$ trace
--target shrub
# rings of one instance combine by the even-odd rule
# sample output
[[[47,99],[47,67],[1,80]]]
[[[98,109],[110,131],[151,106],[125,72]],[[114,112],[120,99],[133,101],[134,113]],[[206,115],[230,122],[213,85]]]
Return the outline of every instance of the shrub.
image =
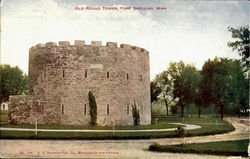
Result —
[[[161,146],[157,143],[155,142],[149,146],[149,150],[152,151],[158,151],[160,148]]]
[[[90,111],[91,119],[91,123],[92,125],[96,125],[97,115],[97,106],[95,98],[92,92],[90,91],[88,94],[89,99]]]
[[[134,104],[132,106],[132,111],[134,123],[135,127],[137,125],[139,125],[140,121],[140,116],[139,111],[136,106],[136,105],[135,101]]]
[[[175,131],[177,136],[180,137],[185,137],[185,129],[183,127],[179,126],[178,127],[176,131]]]

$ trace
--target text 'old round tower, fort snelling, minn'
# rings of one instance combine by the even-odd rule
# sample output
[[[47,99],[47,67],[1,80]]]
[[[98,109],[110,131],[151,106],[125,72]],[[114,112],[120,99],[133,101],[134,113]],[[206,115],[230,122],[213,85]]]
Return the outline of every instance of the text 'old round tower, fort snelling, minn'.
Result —
[[[115,42],[107,42],[106,46],[102,46],[101,41],[92,41],[90,45],[86,45],[84,41],[76,40],[74,45],[70,45],[70,42],[60,40],[59,44],[53,42],[49,42],[45,44],[39,44],[30,48],[29,53],[29,94],[26,96],[10,96],[9,122],[13,124],[32,124],[37,121],[40,124],[84,125],[89,125],[91,120],[88,96],[89,91],[93,92],[97,105],[97,124],[102,126],[115,124],[116,125],[133,125],[132,105],[135,101],[140,114],[140,125],[151,124],[150,87],[149,53],[145,49],[125,44],[121,44],[119,48]]]

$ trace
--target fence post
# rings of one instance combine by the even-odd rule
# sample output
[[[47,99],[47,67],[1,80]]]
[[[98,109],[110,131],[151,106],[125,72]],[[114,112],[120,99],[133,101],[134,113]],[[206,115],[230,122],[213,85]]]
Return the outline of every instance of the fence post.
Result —
[[[232,124],[232,122],[230,118],[229,121],[230,127]]]
[[[35,134],[37,137],[37,119],[35,122]]]
[[[155,118],[155,122],[156,121],[155,123],[158,130],[158,118]]]
[[[216,119],[216,128],[217,130],[218,121]]]

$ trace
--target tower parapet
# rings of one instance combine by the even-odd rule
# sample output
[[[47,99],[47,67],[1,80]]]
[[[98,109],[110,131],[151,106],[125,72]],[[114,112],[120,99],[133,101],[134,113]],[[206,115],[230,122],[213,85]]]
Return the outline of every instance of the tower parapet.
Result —
[[[102,45],[102,41],[91,41],[91,45],[87,45],[84,40],[75,40],[74,45],[70,45],[70,42],[68,41],[59,41],[58,44],[55,42],[48,42],[45,44],[41,44],[41,43],[36,45],[32,47],[33,49],[38,48],[42,48],[44,47],[49,48],[57,46],[57,47],[64,46],[69,46],[74,47],[85,46],[102,47],[106,47]],[[142,48],[141,48],[137,46],[132,46],[129,44],[120,44],[120,47],[118,47],[117,42],[106,42],[106,46],[108,47],[115,48],[126,49],[130,49],[135,50],[139,52],[149,52]]]

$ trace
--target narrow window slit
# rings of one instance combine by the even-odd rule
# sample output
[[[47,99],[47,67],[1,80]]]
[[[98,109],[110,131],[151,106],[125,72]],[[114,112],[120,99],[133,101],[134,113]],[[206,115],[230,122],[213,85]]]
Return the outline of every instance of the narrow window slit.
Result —
[[[61,107],[62,105],[62,114],[64,114],[64,105],[62,103]]]
[[[127,115],[129,115],[129,104],[127,104]]]
[[[109,78],[109,72],[107,72],[107,78]]]
[[[87,78],[87,69],[85,72],[85,78]]]
[[[84,115],[86,115],[86,110],[87,108],[85,103],[84,108]]]
[[[107,104],[107,115],[109,115],[109,104]]]

